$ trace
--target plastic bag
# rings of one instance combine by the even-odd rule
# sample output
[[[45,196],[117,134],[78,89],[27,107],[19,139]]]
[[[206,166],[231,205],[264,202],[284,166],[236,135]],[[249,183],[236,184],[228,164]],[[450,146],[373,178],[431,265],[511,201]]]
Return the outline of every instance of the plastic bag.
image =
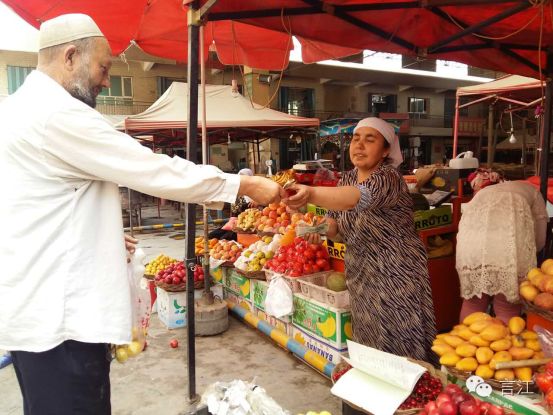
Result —
[[[269,315],[279,318],[289,315],[293,313],[293,294],[291,288],[282,276],[278,275],[271,280],[267,293],[265,304],[265,312]]]
[[[151,310],[151,299],[148,287],[148,282],[144,277],[144,263],[145,255],[142,249],[138,248],[133,255],[128,256],[130,260],[127,266],[127,273],[130,289],[132,313],[132,339],[130,344],[126,345],[117,345],[115,353],[116,358],[120,363],[124,363],[129,357],[134,357],[143,351],[145,347],[147,331],[149,326]]]
[[[534,331],[537,333],[539,342],[543,353],[546,358],[550,358],[553,357],[553,333],[546,329],[538,325],[534,326]]]
[[[217,415],[290,415],[288,411],[282,409],[279,404],[268,395],[264,389],[252,383],[239,380],[234,380],[230,383],[224,382],[217,382],[207,387],[206,391],[203,393],[201,402],[208,407],[209,413]]]

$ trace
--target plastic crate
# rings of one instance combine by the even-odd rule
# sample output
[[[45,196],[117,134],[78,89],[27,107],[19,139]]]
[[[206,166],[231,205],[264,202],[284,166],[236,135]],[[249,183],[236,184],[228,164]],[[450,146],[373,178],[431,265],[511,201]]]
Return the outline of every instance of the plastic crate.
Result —
[[[271,270],[265,270],[266,279],[269,284],[274,277],[278,276],[282,276],[286,282],[287,282],[291,289],[293,293],[301,293],[301,287],[299,281],[300,277],[290,277],[283,274],[278,273]]]
[[[348,289],[338,292],[326,288],[327,279],[333,272],[323,272],[321,273],[313,274],[302,277],[299,281],[301,293],[310,298],[330,305],[336,308],[350,308],[350,298]]]

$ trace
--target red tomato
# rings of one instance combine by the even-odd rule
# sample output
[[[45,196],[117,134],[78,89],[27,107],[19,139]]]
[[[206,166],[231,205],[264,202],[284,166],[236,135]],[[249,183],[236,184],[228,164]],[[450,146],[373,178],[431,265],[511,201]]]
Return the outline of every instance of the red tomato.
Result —
[[[301,276],[301,273],[296,271],[291,271],[293,272],[290,272],[289,276],[293,277],[297,277]]]
[[[294,245],[298,245],[299,244],[303,241],[305,240],[301,237],[295,237],[294,240]]]
[[[315,264],[313,264],[312,267],[313,273],[316,273],[320,271],[320,268]]]
[[[548,373],[540,373],[535,376],[536,385],[537,384],[541,391],[547,394],[552,390],[553,390],[553,375]]]
[[[318,258],[316,262],[317,267],[322,270],[326,270],[329,266],[329,265],[327,260],[322,258]]]
[[[306,262],[303,266],[303,270],[304,274],[312,274],[313,272],[313,266],[311,264],[307,263]]]
[[[172,279],[172,283],[176,285],[181,283],[182,282],[181,278],[177,277],[173,277]]]
[[[323,259],[327,257],[328,255],[326,251],[320,249],[316,251],[316,256],[317,258],[321,258]]]
[[[304,256],[308,259],[312,259],[316,257],[316,251],[308,247],[304,252]]]
[[[545,367],[545,372],[551,374],[553,374],[553,361],[551,361],[547,363]]]
[[[276,257],[278,262],[286,262],[287,260],[288,259],[286,254],[282,253],[281,253]]]

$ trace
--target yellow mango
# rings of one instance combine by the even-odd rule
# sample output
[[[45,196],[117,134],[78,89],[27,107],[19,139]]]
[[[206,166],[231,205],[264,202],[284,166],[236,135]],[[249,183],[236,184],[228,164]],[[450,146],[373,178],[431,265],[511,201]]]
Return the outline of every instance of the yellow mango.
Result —
[[[532,268],[527,274],[527,280],[529,280],[531,282],[535,277],[535,276],[544,274],[540,268]]]
[[[443,339],[447,344],[455,348],[459,346],[460,344],[464,343],[464,340],[461,338],[457,336],[453,335],[448,335],[443,338]]]
[[[476,370],[478,366],[478,363],[476,359],[472,357],[467,357],[460,360],[456,363],[455,368],[462,371],[472,372]]]
[[[479,347],[476,351],[475,355],[477,360],[480,364],[488,364],[493,357],[494,356],[494,352],[488,347]]]
[[[448,344],[441,338],[438,338],[433,341],[433,345],[437,345],[441,344],[446,345]]]
[[[547,274],[549,274],[551,270],[553,267],[553,259],[546,259],[541,265],[541,271]]]
[[[489,320],[485,319],[487,320],[479,320],[470,325],[470,330],[476,333],[481,333],[487,326],[491,324],[490,320]]]
[[[537,274],[529,281],[531,281],[533,286],[539,289],[545,279],[548,276],[542,273],[541,274]]]
[[[499,324],[491,324],[483,330],[480,334],[483,339],[490,341],[494,341],[499,340],[503,338],[507,335],[507,328]]]
[[[516,379],[518,379],[522,381],[528,382],[532,380],[532,368],[528,367],[523,367],[521,368],[516,368],[515,367],[514,372]]]
[[[516,317],[513,317],[509,320],[508,325],[510,332],[515,335],[522,333],[525,328],[526,324],[525,320],[518,316],[514,316]]]
[[[439,344],[431,347],[431,350],[436,353],[440,357],[449,352],[450,353],[455,352],[455,349],[450,346],[446,344]]]
[[[458,324],[454,326],[452,330],[454,330],[459,331],[459,330],[467,328],[468,326],[464,324]]]
[[[490,344],[490,342],[483,339],[482,338],[480,335],[474,335],[476,336],[472,336],[469,340],[469,343],[479,347],[489,346]]]
[[[474,312],[464,318],[463,323],[464,325],[469,326],[471,325],[475,322],[479,320],[489,320],[493,317],[485,313],[481,312]]]
[[[541,346],[538,340],[537,339],[535,340],[527,340],[525,344],[525,347],[534,351],[537,352],[541,351]]]
[[[497,352],[507,350],[511,348],[512,344],[510,339],[503,339],[492,342],[489,346],[492,350]]]
[[[507,362],[512,361],[512,357],[510,353],[507,351],[501,351],[496,353],[495,353],[489,363],[491,369],[496,370],[496,368],[495,364],[499,362]]]
[[[459,345],[455,350],[456,354],[457,354],[462,357],[472,357],[476,354],[477,347],[473,345],[468,343],[466,343]]]
[[[473,332],[470,328],[467,327],[459,329],[458,334],[458,336],[468,341],[471,337],[477,334],[478,333]]]
[[[513,358],[513,360],[522,360],[529,359],[534,355],[535,351],[531,349],[524,347],[510,347],[509,352]]]
[[[499,381],[513,381],[515,378],[515,374],[513,370],[511,369],[505,369],[501,370],[497,370],[494,375],[494,378]]]
[[[525,343],[524,339],[519,335],[512,335],[511,338],[512,343],[513,347],[524,347]]]
[[[537,340],[538,338],[537,333],[533,332],[535,331],[525,330],[520,334],[523,339],[526,340]]]
[[[455,352],[451,352],[447,353],[442,356],[441,357],[439,361],[442,365],[451,367],[456,365],[461,359],[460,355],[459,357]]]
[[[545,358],[545,355],[543,351],[538,351],[537,353],[536,351],[532,357],[534,359],[541,359]]]
[[[524,281],[520,283],[520,287],[529,286],[527,285],[532,285],[532,283],[528,280],[524,280]]]
[[[529,302],[534,302],[535,299],[540,293],[539,289],[533,285],[529,284],[531,285],[520,286],[519,291],[520,296]]]
[[[495,372],[486,364],[480,364],[477,368],[475,374],[477,376],[479,376],[485,380],[489,379],[493,377]]]
[[[447,337],[448,333],[440,333],[442,334],[437,334],[436,337],[436,339],[443,339],[446,335]]]

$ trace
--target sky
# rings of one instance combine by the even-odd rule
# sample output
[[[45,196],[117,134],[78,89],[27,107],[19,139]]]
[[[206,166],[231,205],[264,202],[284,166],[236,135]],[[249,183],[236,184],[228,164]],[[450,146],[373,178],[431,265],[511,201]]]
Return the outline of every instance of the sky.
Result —
[[[0,2],[0,50],[8,50],[32,52],[38,51],[38,30],[30,25],[22,19],[9,8],[4,3]],[[401,67],[401,56],[392,54],[382,53],[376,53],[368,50],[364,52],[365,59],[361,67],[380,70],[384,68],[387,70],[405,72],[421,72],[421,75],[428,75],[428,72],[412,70]],[[485,82],[490,79],[485,78],[467,77],[467,65],[453,62],[439,61],[438,60],[436,74],[443,77],[462,79],[469,79],[479,82]],[[301,61],[301,48],[299,43],[294,38],[294,49],[291,54],[290,59],[293,61]],[[326,61],[321,64],[345,66],[359,67],[359,64],[346,64],[342,62],[330,61]]]

